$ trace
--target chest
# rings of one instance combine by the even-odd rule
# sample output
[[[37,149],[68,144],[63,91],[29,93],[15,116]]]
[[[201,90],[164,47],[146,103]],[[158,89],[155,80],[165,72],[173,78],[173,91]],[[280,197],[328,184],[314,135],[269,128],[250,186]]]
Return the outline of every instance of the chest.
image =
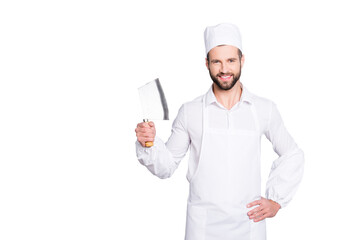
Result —
[[[187,119],[187,123],[188,131],[190,138],[192,142],[197,142],[201,141],[202,134],[204,129],[221,133],[226,134],[230,134],[233,132],[237,132],[241,131],[248,132],[254,132],[259,130],[259,120],[257,116],[256,109],[250,105],[244,104],[235,109],[229,110],[217,107],[219,106],[210,105],[206,107],[205,111],[203,111],[203,107],[199,107],[198,109],[194,109],[188,114]]]

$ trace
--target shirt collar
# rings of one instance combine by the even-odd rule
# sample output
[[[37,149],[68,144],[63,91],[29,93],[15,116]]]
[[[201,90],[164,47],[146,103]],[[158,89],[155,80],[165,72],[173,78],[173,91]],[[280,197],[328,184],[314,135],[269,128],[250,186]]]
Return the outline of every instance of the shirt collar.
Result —
[[[252,104],[253,100],[252,95],[253,94],[249,92],[246,87],[245,88],[241,82],[240,83],[242,90],[240,101],[240,103],[243,102],[247,102],[251,104]],[[206,106],[207,106],[215,102],[217,102],[217,100],[214,94],[213,89],[213,85],[211,85],[211,86],[207,93],[206,92],[205,101]]]

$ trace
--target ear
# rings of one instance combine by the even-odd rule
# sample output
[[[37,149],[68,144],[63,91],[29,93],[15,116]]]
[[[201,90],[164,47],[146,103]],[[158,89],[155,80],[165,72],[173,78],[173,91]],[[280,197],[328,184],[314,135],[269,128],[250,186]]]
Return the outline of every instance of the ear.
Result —
[[[205,61],[207,69],[209,70],[209,64],[207,58],[205,58]]]
[[[241,65],[241,69],[243,67],[245,60],[245,58],[243,54],[242,55],[242,56],[240,60]]]

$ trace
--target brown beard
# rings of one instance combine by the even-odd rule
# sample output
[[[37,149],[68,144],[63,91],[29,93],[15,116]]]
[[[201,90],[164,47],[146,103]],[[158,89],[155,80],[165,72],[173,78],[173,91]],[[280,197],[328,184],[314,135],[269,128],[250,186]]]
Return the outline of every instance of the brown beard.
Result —
[[[236,83],[240,78],[241,74],[241,66],[239,72],[239,74],[237,75],[232,74],[234,73],[230,73],[231,76],[233,77],[233,81],[229,84],[223,85],[221,83],[217,78],[225,74],[224,73],[220,73],[215,76],[211,73],[210,69],[209,68],[209,73],[211,78],[216,85],[221,89],[226,91],[232,89]],[[228,72],[226,75],[230,75],[229,74]]]

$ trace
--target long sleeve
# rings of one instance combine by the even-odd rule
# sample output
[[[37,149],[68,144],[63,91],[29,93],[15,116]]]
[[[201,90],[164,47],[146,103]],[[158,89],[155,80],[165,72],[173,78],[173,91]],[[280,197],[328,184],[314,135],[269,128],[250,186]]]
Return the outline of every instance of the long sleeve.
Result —
[[[265,134],[268,140],[272,143],[274,151],[280,156],[273,162],[266,188],[266,196],[267,198],[279,203],[281,207],[285,207],[290,202],[296,191],[302,179],[304,167],[304,155],[302,150],[297,145],[286,129],[276,105],[272,102],[272,107],[269,119],[269,123]]]
[[[168,178],[172,175],[177,168],[180,162],[185,155],[188,149],[190,142],[189,134],[186,129],[186,118],[185,109],[184,104],[179,110],[178,114],[172,125],[172,131],[171,135],[166,143],[156,136],[154,142],[154,146],[150,147],[151,148],[142,147],[138,141],[135,142],[137,158],[141,164],[148,168],[151,173],[163,179]]]

